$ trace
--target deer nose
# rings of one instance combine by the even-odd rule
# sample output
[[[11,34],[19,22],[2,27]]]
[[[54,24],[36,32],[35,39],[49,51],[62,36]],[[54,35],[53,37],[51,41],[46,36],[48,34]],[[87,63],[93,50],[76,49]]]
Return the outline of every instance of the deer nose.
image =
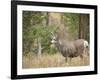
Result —
[[[51,43],[54,43],[54,40],[51,40]]]
[[[53,44],[57,42],[54,40],[51,41],[52,45]]]

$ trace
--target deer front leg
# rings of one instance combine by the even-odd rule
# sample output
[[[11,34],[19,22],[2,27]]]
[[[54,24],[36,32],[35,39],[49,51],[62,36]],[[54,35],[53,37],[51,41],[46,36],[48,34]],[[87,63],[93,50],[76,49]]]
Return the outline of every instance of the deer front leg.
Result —
[[[70,56],[69,58],[67,57],[66,56],[65,61],[67,66],[71,64],[72,58]]]
[[[65,62],[69,61],[68,60],[67,56],[66,58],[65,56]]]

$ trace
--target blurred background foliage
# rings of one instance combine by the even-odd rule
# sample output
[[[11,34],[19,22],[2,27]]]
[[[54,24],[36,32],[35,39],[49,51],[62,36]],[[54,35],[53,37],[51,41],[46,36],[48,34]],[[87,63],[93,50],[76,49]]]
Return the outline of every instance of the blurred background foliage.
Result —
[[[60,24],[63,24],[69,34],[71,38],[71,39],[75,39],[79,38],[80,34],[82,34],[86,32],[86,31],[82,33],[82,28],[85,26],[81,27],[80,24],[81,26],[80,21],[81,19],[84,20],[84,18],[81,18],[80,14],[74,13],[59,13],[47,12],[27,11],[23,11],[23,32],[22,30],[23,34],[23,54],[26,55],[30,53],[35,54],[39,54],[44,53],[53,54],[57,52],[57,49],[53,47],[51,47],[51,32],[55,33],[61,26]],[[89,42],[89,28],[87,29],[86,27],[87,31],[87,34],[85,36],[88,38],[86,38]],[[89,23],[89,19],[90,18],[87,19]],[[84,23],[86,22],[84,21],[83,21]],[[81,37],[80,38],[84,37],[83,36]],[[89,17],[89,15],[87,16]],[[89,27],[89,24],[88,25]]]
[[[72,37],[76,38],[77,36],[78,38],[78,34],[79,22],[79,14],[71,13],[64,13],[64,17],[65,25],[66,27],[67,25],[68,31]]]

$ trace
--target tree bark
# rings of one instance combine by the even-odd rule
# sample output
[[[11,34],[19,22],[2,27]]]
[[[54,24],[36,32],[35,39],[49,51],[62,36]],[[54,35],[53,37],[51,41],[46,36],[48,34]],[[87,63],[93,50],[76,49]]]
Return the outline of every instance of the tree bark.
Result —
[[[42,49],[41,43],[41,39],[39,37],[38,40],[38,57],[41,57]]]
[[[61,25],[61,13],[56,13],[50,12],[52,13],[48,13],[48,18],[49,16],[48,21],[48,25],[50,26],[54,25],[58,26]]]
[[[89,15],[87,14],[80,14],[79,21],[79,38],[85,39],[89,41]]]

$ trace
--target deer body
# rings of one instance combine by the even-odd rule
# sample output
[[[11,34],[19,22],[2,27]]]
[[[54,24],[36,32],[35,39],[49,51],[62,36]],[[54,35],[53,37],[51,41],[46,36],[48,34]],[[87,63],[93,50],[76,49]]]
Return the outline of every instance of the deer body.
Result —
[[[81,57],[79,58],[83,58],[83,55],[85,48],[89,47],[88,46],[88,42],[87,41],[83,39],[79,39],[72,41],[66,41],[59,37],[53,37],[52,41],[51,42],[55,44],[55,45],[59,51],[63,56],[64,58],[65,56],[66,62],[68,57],[71,58],[73,58],[79,56]]]

